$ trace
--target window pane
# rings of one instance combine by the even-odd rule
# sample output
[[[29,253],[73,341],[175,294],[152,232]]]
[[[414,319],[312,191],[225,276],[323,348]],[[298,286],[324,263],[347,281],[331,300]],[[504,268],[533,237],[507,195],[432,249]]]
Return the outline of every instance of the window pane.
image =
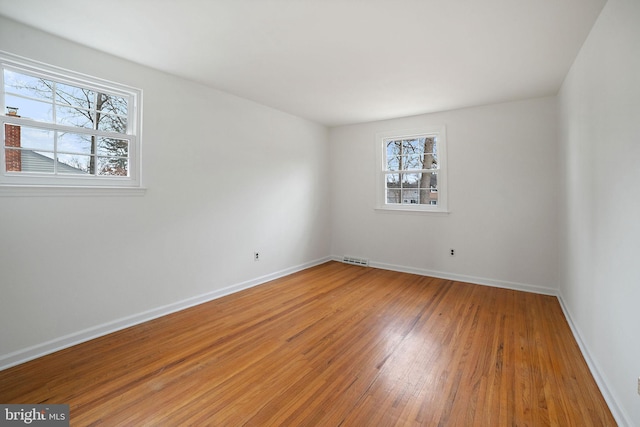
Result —
[[[390,189],[385,193],[387,194],[386,203],[400,203],[401,197],[401,190],[397,189]]]
[[[421,155],[414,155],[404,156],[403,167],[404,170],[409,170],[424,169],[423,164],[423,155],[419,154]]]
[[[438,161],[437,154],[429,154],[425,153],[424,158],[424,169],[438,169],[439,165],[438,166]]]
[[[400,188],[400,174],[387,174],[386,177],[386,187],[389,188]]]
[[[129,141],[120,139],[99,137],[98,139],[97,154],[101,156],[109,156],[128,157],[129,153]]]
[[[437,149],[435,137],[423,137],[407,139],[386,141],[386,170],[394,171],[399,170],[413,170],[438,169]]]
[[[54,168],[53,153],[42,151],[22,150],[21,155],[21,172],[54,173]]]
[[[403,189],[402,192],[402,203],[405,204],[419,204],[419,190],[417,189]]]
[[[408,173],[406,174],[402,174],[402,184],[403,188],[415,188],[419,187],[420,182],[422,175],[421,173]]]
[[[402,142],[404,154],[422,154],[424,147],[424,138],[415,138],[413,139],[403,140]]]
[[[424,152],[427,153],[435,153],[437,152],[436,147],[436,137],[430,137],[426,138],[423,138]]]
[[[45,101],[41,101],[33,100],[7,94],[5,97],[5,103],[7,107],[13,107],[18,109],[16,114],[21,117],[46,122],[53,122],[52,109],[52,104]]]
[[[99,101],[98,110],[104,113],[118,115],[126,117],[128,116],[128,102],[127,98],[102,93],[98,93]]]
[[[57,150],[60,152],[74,153],[81,154],[92,154],[92,138],[96,138],[89,135],[70,133],[58,133]]]
[[[9,149],[8,147],[5,151],[5,171],[10,172],[21,172],[22,168],[21,161],[22,151],[18,149]]]
[[[420,186],[420,187],[425,189],[429,189],[434,192],[437,192],[438,185],[437,178],[437,172],[432,172],[430,173],[424,173],[423,176],[423,180]]]
[[[387,141],[387,158],[389,158],[393,156],[397,156],[401,154],[401,141]]]
[[[56,102],[59,104],[65,104],[74,107],[79,107],[82,109],[95,109],[95,101],[96,93],[91,90],[65,84],[61,83],[56,83]]]
[[[104,157],[98,157],[98,175],[109,176],[128,176],[129,172],[128,163],[128,159],[124,158]]]
[[[79,108],[60,106],[56,106],[56,120],[58,124],[69,126],[91,129],[94,129],[94,116],[92,112]]]
[[[400,166],[400,156],[390,156],[392,157],[387,157],[387,163],[386,170],[392,171],[396,171],[399,170]]]
[[[4,79],[5,91],[23,96],[45,100],[52,101],[52,89],[53,85],[51,81],[4,69]]]
[[[126,117],[119,116],[108,114],[101,113],[97,113],[98,121],[98,129],[104,131],[108,131],[112,132],[123,133],[123,134],[127,132],[127,121]]]
[[[420,204],[424,204],[437,205],[438,196],[438,192],[437,191],[427,190],[420,190]]]
[[[35,128],[7,124],[5,128],[5,146],[19,147],[33,149],[53,151],[54,145],[53,131]]]
[[[87,155],[69,154],[59,154],[57,157],[58,164],[57,165],[58,170],[56,171],[60,174],[89,174],[93,168],[92,161],[92,156]]]

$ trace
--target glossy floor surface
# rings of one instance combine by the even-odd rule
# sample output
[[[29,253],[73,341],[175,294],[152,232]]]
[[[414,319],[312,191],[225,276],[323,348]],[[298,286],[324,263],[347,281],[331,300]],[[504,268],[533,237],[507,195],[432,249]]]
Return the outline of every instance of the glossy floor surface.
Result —
[[[616,425],[587,367],[555,297],[534,294],[330,262],[275,281],[105,336],[0,372],[0,403],[69,403],[72,426],[104,425],[111,426],[264,426],[275,425],[300,426],[511,426],[605,426]]]

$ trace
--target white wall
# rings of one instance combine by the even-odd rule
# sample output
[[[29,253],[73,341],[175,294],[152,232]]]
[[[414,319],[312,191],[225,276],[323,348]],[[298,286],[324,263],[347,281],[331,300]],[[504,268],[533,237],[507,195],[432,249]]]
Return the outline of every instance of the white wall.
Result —
[[[329,256],[328,137],[325,127],[221,92],[100,53],[0,18],[0,49],[62,67],[141,88],[144,94],[143,181],[148,190],[144,197],[0,197],[0,367],[86,336],[88,329],[98,327],[97,333],[104,332],[104,325],[121,326],[128,320],[140,320],[140,314],[158,313],[182,300],[218,292],[230,286],[251,284],[316,262]],[[261,261],[253,262],[253,250],[261,251]]]
[[[611,396],[610,403],[622,424],[640,426],[640,397],[637,392],[637,383],[640,371],[640,3],[636,0],[609,0],[593,28],[564,83],[559,96],[560,126],[560,141],[563,154],[561,168],[565,183],[561,223],[563,234],[561,250],[561,298],[604,389]]]
[[[332,192],[332,256],[348,255],[369,258],[374,264],[391,268],[509,287],[554,293],[557,285],[557,217],[556,213],[557,163],[556,102],[554,97],[543,98],[335,128],[330,130]],[[382,131],[410,129],[445,124],[448,143],[449,214],[406,214],[375,211],[375,155],[376,149],[375,134]],[[456,250],[455,258],[448,255],[450,247]]]
[[[148,192],[144,197],[0,197],[0,367],[91,333],[157,313],[180,302],[251,284],[332,256],[351,255],[369,258],[381,266],[498,285],[554,293],[559,285],[562,304],[619,422],[640,426],[640,399],[635,390],[640,370],[640,270],[637,266],[640,249],[640,101],[640,3],[635,0],[609,0],[570,72],[558,97],[535,99],[335,128],[328,133],[324,127],[181,79],[123,61],[0,18],[0,49],[144,89],[143,173]],[[376,132],[446,124],[449,144],[449,215],[432,215],[375,212],[375,136]],[[261,251],[262,261],[252,262],[253,250]],[[458,253],[452,259],[447,253],[451,247]]]

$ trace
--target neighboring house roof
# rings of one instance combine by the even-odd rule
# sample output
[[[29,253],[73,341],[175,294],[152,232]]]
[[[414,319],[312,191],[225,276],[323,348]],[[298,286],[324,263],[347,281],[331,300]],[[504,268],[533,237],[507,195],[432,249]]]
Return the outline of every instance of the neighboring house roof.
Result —
[[[53,172],[53,159],[31,150],[23,150],[21,152],[22,172],[45,172],[49,173]],[[86,174],[86,172],[63,163],[58,162],[58,172],[68,174]]]

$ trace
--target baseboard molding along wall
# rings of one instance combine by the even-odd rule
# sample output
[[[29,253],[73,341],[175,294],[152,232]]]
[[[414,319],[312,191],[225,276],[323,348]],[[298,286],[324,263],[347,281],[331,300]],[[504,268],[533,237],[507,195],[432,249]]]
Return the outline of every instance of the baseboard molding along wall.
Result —
[[[590,351],[585,343],[579,330],[572,318],[571,313],[565,303],[561,292],[559,290],[557,297],[566,319],[587,364],[611,412],[619,426],[632,426],[628,416],[617,404],[607,385],[607,382],[601,372],[598,365],[592,357]]]
[[[246,289],[280,278],[311,267],[330,261],[332,257],[325,257],[310,262],[295,266],[207,293],[156,308],[67,335],[36,345],[4,355],[0,355],[0,371],[11,367],[96,338],[170,314],[179,311]]]
[[[180,301],[90,328],[11,353],[0,356],[0,371],[5,369],[84,342],[182,310],[246,289],[259,285],[332,260],[342,262],[344,257],[336,256],[330,256],[306,263],[233,285],[201,295]],[[620,426],[631,425],[629,419],[616,403],[599,368],[591,356],[588,349],[583,340],[559,291],[553,288],[443,272],[370,261],[369,267],[439,278],[475,284],[549,295],[557,297],[566,319],[590,370],[614,417]]]
[[[475,284],[495,287],[522,291],[548,295],[557,296],[557,289],[553,288],[498,280],[457,274],[432,270],[404,266],[373,261],[369,261],[369,266],[375,268],[414,274],[439,278]],[[342,262],[343,256],[332,256],[332,260]]]

